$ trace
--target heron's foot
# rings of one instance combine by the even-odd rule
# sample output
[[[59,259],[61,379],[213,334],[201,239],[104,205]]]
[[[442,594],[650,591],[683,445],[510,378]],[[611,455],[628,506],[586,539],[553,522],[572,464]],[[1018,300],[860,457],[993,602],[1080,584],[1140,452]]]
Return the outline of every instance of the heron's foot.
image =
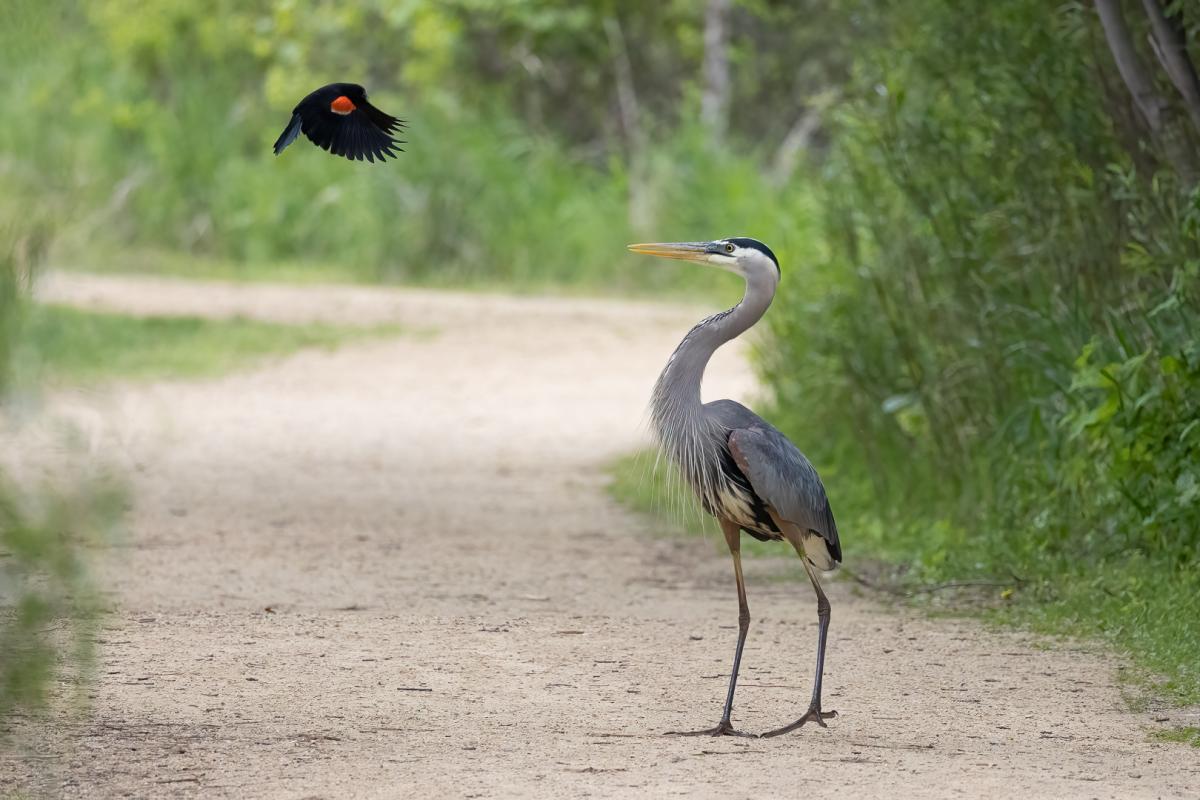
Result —
[[[801,727],[810,722],[814,722],[823,728],[827,727],[825,720],[834,718],[838,716],[837,711],[822,711],[819,704],[813,704],[801,718],[790,724],[780,728],[761,734],[761,738],[769,738],[785,734]]]
[[[722,720],[718,725],[712,728],[708,729],[692,731],[670,731],[663,734],[670,736],[733,736],[754,738],[755,734],[739,731],[734,728],[729,720]]]

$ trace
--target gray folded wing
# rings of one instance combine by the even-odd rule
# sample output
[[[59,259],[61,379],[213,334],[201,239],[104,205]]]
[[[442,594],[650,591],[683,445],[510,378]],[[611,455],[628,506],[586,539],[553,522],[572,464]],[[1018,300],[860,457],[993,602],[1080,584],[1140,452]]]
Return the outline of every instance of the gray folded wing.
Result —
[[[753,426],[733,429],[729,436],[729,445],[735,461],[746,476],[755,492],[782,519],[795,525],[803,531],[813,531],[824,539],[830,555],[839,563],[842,556],[836,523],[822,483],[813,465],[783,434],[771,427]]]

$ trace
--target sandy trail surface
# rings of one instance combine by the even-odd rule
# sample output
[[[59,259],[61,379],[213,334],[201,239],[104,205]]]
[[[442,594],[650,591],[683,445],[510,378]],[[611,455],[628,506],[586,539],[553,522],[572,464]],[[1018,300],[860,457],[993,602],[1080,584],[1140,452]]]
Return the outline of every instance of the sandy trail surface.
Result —
[[[1194,749],[1149,741],[1154,713],[1126,711],[1113,659],[1087,648],[1043,647],[1032,637],[892,609],[834,579],[825,705],[842,714],[828,725],[769,740],[664,737],[663,731],[711,726],[719,716],[736,630],[736,603],[729,559],[712,538],[664,536],[606,495],[606,465],[644,442],[644,406],[657,371],[683,332],[705,310],[637,302],[534,298],[342,287],[280,287],[58,274],[41,289],[53,301],[140,312],[233,315],[288,321],[395,322],[419,333],[300,354],[216,380],[117,386],[66,403],[91,410],[96,440],[129,471],[136,498],[128,538],[103,553],[101,569],[115,612],[104,624],[93,704],[83,719],[38,726],[30,751],[0,759],[0,788],[65,797],[395,798],[400,797],[970,797],[1143,798],[1200,796],[1200,757]],[[734,718],[739,727],[761,732],[799,717],[810,694],[816,627],[814,599],[794,559],[756,559],[747,564],[752,623]],[[730,347],[713,363],[705,396],[752,397],[755,385],[739,348]]]

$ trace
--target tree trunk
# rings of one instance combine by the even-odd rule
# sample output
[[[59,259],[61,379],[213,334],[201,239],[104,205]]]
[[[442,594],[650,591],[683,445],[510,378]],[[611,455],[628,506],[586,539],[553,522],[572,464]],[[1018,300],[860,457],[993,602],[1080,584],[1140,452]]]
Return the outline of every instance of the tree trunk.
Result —
[[[616,88],[618,110],[627,145],[629,174],[629,200],[628,215],[631,229],[637,232],[652,223],[653,219],[646,152],[647,148],[646,136],[641,121],[639,103],[633,77],[633,71],[621,26],[616,17],[606,17],[603,23],[613,61],[613,70]]]
[[[1196,130],[1200,132],[1200,79],[1187,51],[1184,32],[1167,17],[1157,0],[1141,0],[1150,20],[1152,33],[1150,40],[1159,61],[1184,100],[1185,107]]]
[[[709,129],[711,141],[718,145],[723,139],[727,125],[731,87],[728,51],[728,19],[732,0],[708,0],[705,18],[703,73],[704,82],[701,103],[701,121]]]
[[[1109,48],[1122,78],[1153,137],[1160,144],[1166,159],[1179,175],[1189,182],[1195,177],[1194,159],[1182,136],[1180,127],[1174,123],[1172,109],[1166,99],[1156,90],[1151,72],[1136,49],[1129,29],[1123,16],[1119,0],[1094,0]]]
[[[1155,90],[1152,75],[1135,49],[1132,37],[1124,19],[1120,6],[1120,0],[1095,0],[1095,4],[1111,52],[1122,78],[1152,133],[1161,134],[1164,124],[1164,115],[1167,105],[1165,99]]]
[[[801,153],[808,149],[813,136],[820,129],[828,110],[841,99],[841,92],[836,88],[828,89],[809,97],[808,101],[782,141],[775,155],[772,172],[769,178],[775,185],[783,185],[789,181],[799,162]]]
[[[785,137],[777,150],[770,179],[773,184],[778,185],[786,184],[794,173],[801,153],[806,150],[813,134],[820,128],[822,114],[819,108],[808,108],[802,112]]]
[[[633,72],[620,23],[613,17],[606,17],[603,23],[612,57],[619,116],[630,150],[640,150],[644,142],[644,136],[641,124],[639,104],[633,78]]]

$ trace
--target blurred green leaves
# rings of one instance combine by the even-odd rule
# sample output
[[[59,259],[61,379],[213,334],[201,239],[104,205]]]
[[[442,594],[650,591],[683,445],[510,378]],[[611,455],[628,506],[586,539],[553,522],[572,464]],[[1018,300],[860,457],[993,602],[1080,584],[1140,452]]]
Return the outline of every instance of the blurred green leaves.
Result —
[[[223,2],[101,0],[63,6],[69,18],[44,45],[54,56],[0,79],[28,108],[0,132],[0,190],[39,198],[62,224],[56,237],[62,259],[84,263],[98,248],[179,250],[217,259],[335,264],[364,280],[535,286],[581,284],[627,291],[711,280],[670,270],[649,270],[624,253],[623,243],[642,238],[689,238],[749,232],[800,255],[813,247],[800,236],[813,212],[807,184],[773,180],[764,165],[800,114],[790,104],[826,88],[791,38],[833,50],[834,32],[798,26],[790,39],[779,32],[790,21],[847,17],[808,2],[793,10],[746,2],[731,48],[738,65],[731,123],[737,145],[716,149],[696,126],[703,8],[680,0],[658,4],[591,2],[566,5],[538,0],[375,0],[367,3]],[[303,141],[277,158],[268,149],[297,101],[317,85],[341,79],[362,81],[380,106],[410,121],[408,153],[389,165],[354,164],[324,155]],[[633,65],[648,151],[634,155],[615,106],[612,46],[603,32],[605,19],[618,20]],[[829,57],[829,72],[844,69],[845,60]],[[629,209],[634,195],[643,201],[632,221]]]
[[[92,664],[94,626],[99,608],[87,565],[88,547],[106,540],[122,514],[123,492],[112,478],[68,457],[67,464],[47,453],[21,452],[21,434],[11,422],[5,403],[6,394],[0,386],[0,439],[4,447],[0,468],[0,720],[17,707],[27,712],[43,706],[57,681],[82,689]],[[24,307],[27,272],[33,269],[39,250],[16,224],[0,232],[0,375],[9,376],[13,353],[26,335]]]
[[[76,474],[69,489],[59,482],[34,489],[0,481],[0,653],[0,720],[15,708],[34,712],[47,704],[53,686],[60,683],[74,689],[59,694],[59,698],[81,703],[93,661],[95,628],[101,608],[98,595],[89,575],[87,548],[106,542],[123,514],[124,492],[119,483],[104,477],[81,478]]]
[[[69,442],[61,449],[29,451],[7,402],[11,388],[13,356],[28,335],[26,303],[35,270],[44,257],[60,222],[55,212],[73,204],[53,196],[62,172],[49,160],[39,164],[24,147],[36,145],[48,159],[60,140],[50,117],[40,117],[44,132],[40,135],[29,125],[6,125],[0,157],[0,335],[0,719],[6,722],[13,711],[26,713],[44,708],[52,697],[67,701],[63,708],[81,700],[93,661],[94,633],[101,605],[89,574],[89,547],[106,541],[123,513],[124,495],[118,481],[87,462]],[[60,74],[46,43],[71,31],[73,3],[17,0],[6,5],[0,33],[0,81],[18,114],[9,115],[5,121],[30,113],[48,98],[40,81],[53,80]]]

